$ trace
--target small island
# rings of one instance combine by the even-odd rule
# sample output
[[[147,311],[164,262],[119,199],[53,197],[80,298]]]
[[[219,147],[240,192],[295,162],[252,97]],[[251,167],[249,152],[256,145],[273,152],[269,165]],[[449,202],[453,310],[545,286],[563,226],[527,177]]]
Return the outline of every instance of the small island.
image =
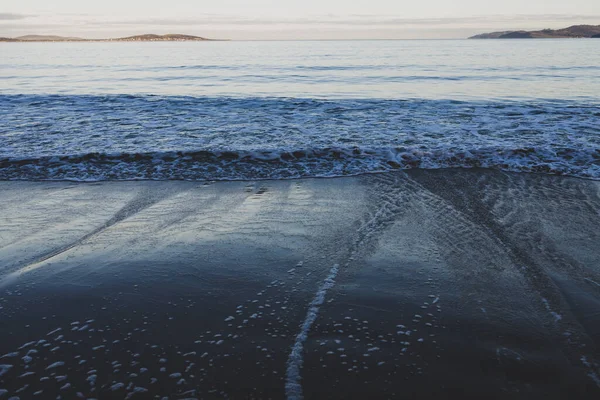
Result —
[[[533,39],[556,38],[600,38],[600,25],[576,25],[567,28],[555,30],[551,29],[547,29],[535,31],[526,31],[522,30],[518,31],[506,31],[487,33],[476,35],[469,38],[470,39]]]
[[[176,41],[219,41],[219,39],[210,39],[198,36],[179,34],[167,34],[163,35],[151,34],[144,34],[126,37],[103,39],[88,39],[76,37],[67,37],[51,35],[28,35],[11,38],[0,37],[0,42],[163,42],[167,41],[171,42]]]

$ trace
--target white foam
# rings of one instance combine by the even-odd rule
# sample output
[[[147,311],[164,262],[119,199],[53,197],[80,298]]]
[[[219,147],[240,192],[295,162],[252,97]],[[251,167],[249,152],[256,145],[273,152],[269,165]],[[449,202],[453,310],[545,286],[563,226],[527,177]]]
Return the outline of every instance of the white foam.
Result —
[[[590,369],[590,371],[587,375],[595,382],[598,387],[600,387],[600,378],[597,373],[594,369],[593,365],[587,360],[587,357],[583,356],[580,359],[585,366]]]
[[[95,386],[97,378],[97,375],[93,374],[94,375],[89,375],[86,379],[92,387]]]
[[[46,369],[47,370],[53,369],[56,368],[63,366],[64,366],[65,363],[61,361],[60,361],[49,365]]]
[[[303,395],[301,383],[301,369],[303,365],[303,352],[304,344],[307,339],[309,331],[316,320],[321,306],[324,302],[327,291],[333,287],[339,270],[339,265],[335,264],[330,270],[328,275],[316,293],[314,298],[310,304],[304,321],[293,345],[289,356],[287,364],[285,388],[287,399],[292,400],[299,400],[303,399]]]
[[[53,334],[58,332],[62,330],[62,328],[56,328],[56,329],[48,333],[47,332],[47,336],[53,335]]]
[[[29,347],[34,344],[36,343],[36,341],[32,341],[32,342],[25,343],[25,344],[18,348],[18,350],[21,350],[25,348]]]
[[[559,314],[553,310],[552,309],[549,302],[546,298],[542,298],[542,302],[543,302],[548,312],[553,316],[556,323],[562,320],[562,315]]]
[[[141,393],[146,393],[148,390],[146,388],[140,387],[134,387],[132,391],[127,395],[126,399],[130,399],[132,397],[136,394]]]
[[[14,365],[4,364],[0,364],[0,377],[6,374],[13,366]]]
[[[596,372],[592,371],[588,373],[588,377],[589,377],[595,382],[598,387],[600,387],[600,377]]]

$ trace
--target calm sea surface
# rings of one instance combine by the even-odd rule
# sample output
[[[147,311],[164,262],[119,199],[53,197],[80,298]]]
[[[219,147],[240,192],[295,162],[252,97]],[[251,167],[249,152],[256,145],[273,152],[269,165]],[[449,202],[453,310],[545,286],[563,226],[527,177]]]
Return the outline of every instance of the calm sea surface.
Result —
[[[535,171],[600,179],[600,40],[565,40],[244,42],[106,43],[0,43],[0,179],[62,179],[85,180],[126,179],[250,179],[348,175],[401,168],[488,167],[516,171]]]

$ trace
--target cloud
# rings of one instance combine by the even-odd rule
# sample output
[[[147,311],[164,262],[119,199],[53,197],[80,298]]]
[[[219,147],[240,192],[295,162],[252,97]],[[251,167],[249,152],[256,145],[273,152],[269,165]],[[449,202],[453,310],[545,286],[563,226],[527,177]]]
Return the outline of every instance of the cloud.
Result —
[[[11,13],[1,13],[0,11],[0,21],[5,21],[22,20],[30,17],[30,15]]]
[[[188,17],[160,17],[126,18],[121,17],[79,14],[54,14],[21,23],[13,22],[7,23],[23,25],[47,24],[68,25],[75,27],[104,27],[108,26],[119,27],[151,26],[160,27],[220,26],[259,27],[292,27],[292,28],[317,26],[369,28],[375,28],[388,27],[392,28],[413,27],[447,27],[451,26],[462,27],[487,25],[491,26],[498,25],[514,26],[520,24],[561,23],[600,23],[600,15],[545,14],[537,15],[493,15],[439,18],[405,18],[401,16],[357,14],[335,15],[330,14],[306,16],[293,18],[286,17],[252,18],[230,15],[204,14]],[[8,13],[0,13],[0,20],[9,21],[16,21],[36,16],[31,15]]]
[[[514,25],[515,23],[532,22],[560,21],[577,23],[589,21],[596,21],[600,24],[600,16],[590,15],[559,15],[550,14],[546,15],[498,15],[451,18],[407,18],[372,15],[362,15],[334,16],[330,15],[298,18],[250,18],[208,15],[191,18],[150,18],[127,20],[99,21],[89,21],[93,25],[101,25],[108,24],[126,26],[196,26],[219,25],[255,26],[285,25],[290,26],[309,26],[320,25],[358,27],[371,27],[428,26],[444,26],[455,25],[462,26],[487,24],[501,24]]]

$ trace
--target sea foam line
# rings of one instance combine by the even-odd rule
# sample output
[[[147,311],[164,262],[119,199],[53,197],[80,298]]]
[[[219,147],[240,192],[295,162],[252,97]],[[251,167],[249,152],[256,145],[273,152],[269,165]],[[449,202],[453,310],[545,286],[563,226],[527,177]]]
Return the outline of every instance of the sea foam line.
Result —
[[[324,302],[327,291],[334,286],[336,277],[339,269],[339,264],[334,264],[329,273],[316,293],[315,297],[310,304],[304,321],[293,345],[287,362],[286,381],[285,387],[287,400],[302,400],[303,396],[301,382],[301,376],[300,371],[304,362],[303,355],[303,348],[309,332],[318,315],[321,306]]]

